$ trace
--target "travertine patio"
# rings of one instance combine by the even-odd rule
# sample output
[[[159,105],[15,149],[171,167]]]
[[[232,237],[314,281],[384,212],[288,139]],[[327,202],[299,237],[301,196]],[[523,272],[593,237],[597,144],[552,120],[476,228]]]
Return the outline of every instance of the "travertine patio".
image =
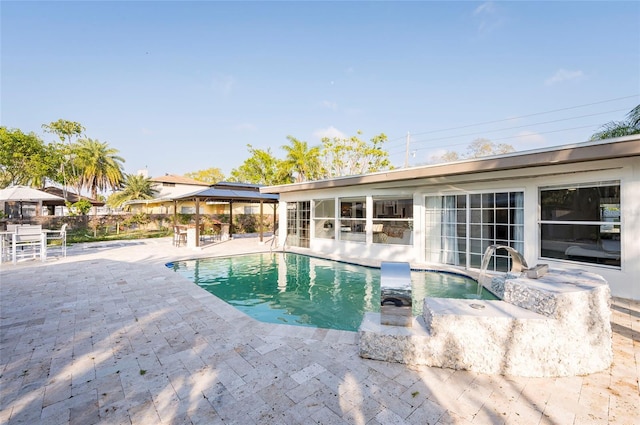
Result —
[[[437,368],[413,367],[359,358],[357,333],[257,323],[164,266],[165,262],[179,259],[269,250],[255,238],[240,238],[197,251],[173,247],[169,239],[88,244],[70,247],[68,258],[21,262],[17,266],[2,264],[0,282],[0,424],[204,424],[229,423],[246,424],[403,424],[634,424],[640,422],[640,303],[614,298],[612,302],[614,364],[606,371],[586,376],[566,378],[516,378]]]

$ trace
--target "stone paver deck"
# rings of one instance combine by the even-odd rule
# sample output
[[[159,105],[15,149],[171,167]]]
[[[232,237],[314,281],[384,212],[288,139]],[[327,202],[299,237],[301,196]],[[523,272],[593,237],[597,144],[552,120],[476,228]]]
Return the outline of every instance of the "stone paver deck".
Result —
[[[269,249],[252,238],[231,240],[199,251],[173,247],[168,239],[71,246],[67,258],[0,265],[0,424],[313,424],[640,424],[640,303],[621,299],[612,300],[614,363],[608,370],[587,376],[548,379],[497,376],[427,367],[419,368],[358,358],[357,333],[260,323],[244,315],[164,266],[165,261]]]

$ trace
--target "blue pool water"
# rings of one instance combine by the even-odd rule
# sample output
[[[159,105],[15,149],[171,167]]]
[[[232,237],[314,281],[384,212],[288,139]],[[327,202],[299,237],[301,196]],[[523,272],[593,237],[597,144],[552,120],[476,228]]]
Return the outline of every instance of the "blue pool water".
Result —
[[[290,253],[263,253],[226,257],[179,261],[166,265],[216,296],[255,319],[265,322],[354,331],[360,326],[364,313],[368,311],[379,311],[380,297],[380,269],[361,266]],[[421,271],[411,271],[414,314],[421,314],[423,297],[476,298],[477,284],[474,280],[455,274]],[[497,299],[485,289],[482,299]]]

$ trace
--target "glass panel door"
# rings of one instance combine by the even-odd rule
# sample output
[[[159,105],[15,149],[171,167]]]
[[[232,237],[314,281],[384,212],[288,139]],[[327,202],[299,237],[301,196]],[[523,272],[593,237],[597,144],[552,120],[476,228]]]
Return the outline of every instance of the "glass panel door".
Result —
[[[310,201],[304,201],[300,202],[292,202],[287,204],[287,236],[286,245],[308,248],[309,247],[310,231],[310,222],[311,214]]]

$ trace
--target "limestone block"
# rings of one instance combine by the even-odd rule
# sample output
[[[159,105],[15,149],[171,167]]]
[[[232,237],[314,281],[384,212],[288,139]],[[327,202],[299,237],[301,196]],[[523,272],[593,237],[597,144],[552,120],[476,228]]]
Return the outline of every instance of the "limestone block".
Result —
[[[589,273],[571,272],[567,273],[549,273],[539,279],[527,279],[508,273],[502,281],[498,278],[491,279],[504,289],[504,301],[456,299],[424,298],[423,316],[414,319],[412,328],[405,328],[380,325],[380,316],[373,313],[366,314],[359,332],[361,357],[411,364],[463,369],[484,373],[540,377],[581,375],[600,371],[610,366],[613,357],[611,341],[610,289],[603,278]]]

